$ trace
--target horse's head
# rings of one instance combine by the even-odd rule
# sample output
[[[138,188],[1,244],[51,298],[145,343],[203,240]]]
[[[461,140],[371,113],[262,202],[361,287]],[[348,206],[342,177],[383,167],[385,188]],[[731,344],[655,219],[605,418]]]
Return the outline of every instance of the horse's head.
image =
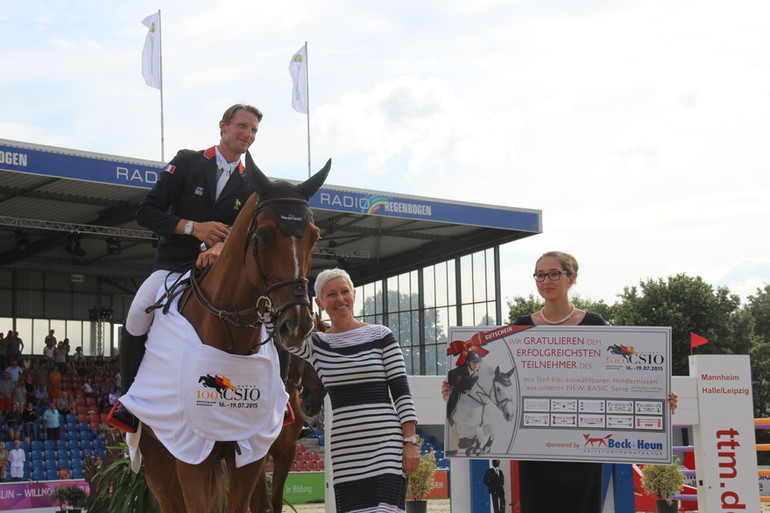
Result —
[[[285,347],[296,347],[301,345],[312,329],[311,304],[308,293],[308,278],[314,246],[321,233],[313,222],[312,212],[308,202],[324,182],[331,166],[331,160],[317,173],[300,185],[281,180],[272,181],[261,172],[247,152],[247,176],[251,181],[258,196],[247,240],[251,245],[253,258],[246,258],[247,274],[254,287],[262,293],[256,306],[269,316],[274,325],[274,333]]]
[[[514,419],[516,411],[515,394],[516,388],[513,384],[511,377],[515,372],[515,367],[507,372],[501,372],[499,366],[495,370],[495,375],[492,382],[493,386],[493,399],[495,404],[503,414],[506,421],[510,421]]]

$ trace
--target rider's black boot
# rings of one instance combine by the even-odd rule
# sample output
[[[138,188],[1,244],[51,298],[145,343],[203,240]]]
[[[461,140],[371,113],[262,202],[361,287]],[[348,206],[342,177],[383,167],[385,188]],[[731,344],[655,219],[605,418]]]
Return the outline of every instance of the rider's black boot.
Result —
[[[136,336],[131,335],[124,327],[122,331],[122,335],[120,345],[120,369],[123,393],[127,392],[132,384],[135,378],[145,352],[145,343],[148,335]],[[126,432],[134,433],[138,429],[139,421],[120,401],[117,401],[108,415],[106,422],[110,425]]]

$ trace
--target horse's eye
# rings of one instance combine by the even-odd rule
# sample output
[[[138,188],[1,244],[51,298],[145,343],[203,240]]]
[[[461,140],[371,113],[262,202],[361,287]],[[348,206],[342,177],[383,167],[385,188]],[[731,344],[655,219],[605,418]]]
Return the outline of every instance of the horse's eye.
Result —
[[[257,238],[260,244],[269,244],[270,240],[271,240],[271,236],[269,231],[265,229],[261,229],[257,231]]]

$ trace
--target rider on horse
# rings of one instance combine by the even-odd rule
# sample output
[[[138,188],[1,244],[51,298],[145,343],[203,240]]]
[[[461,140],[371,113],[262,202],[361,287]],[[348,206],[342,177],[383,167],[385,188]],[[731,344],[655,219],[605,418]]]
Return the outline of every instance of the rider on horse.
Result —
[[[137,223],[156,232],[160,238],[153,272],[139,289],[129,310],[121,338],[120,353],[122,392],[126,393],[134,381],[145,351],[145,345],[154,310],[150,308],[156,301],[157,293],[166,282],[172,283],[187,270],[185,266],[194,261],[199,269],[213,263],[220,253],[225,239],[241,208],[253,192],[253,187],[241,176],[245,169],[240,159],[254,141],[263,113],[251,105],[236,104],[227,109],[219,123],[221,143],[204,151],[181,150],[164,169],[155,185],[140,204],[137,211]],[[109,414],[107,423],[124,431],[135,432],[139,422],[119,401]]]
[[[482,358],[479,354],[471,349],[469,350],[465,364],[456,367],[448,372],[448,383],[450,390],[447,402],[447,416],[450,424],[454,423],[453,414],[461,393],[465,392],[471,389],[478,380],[478,369],[481,362]]]

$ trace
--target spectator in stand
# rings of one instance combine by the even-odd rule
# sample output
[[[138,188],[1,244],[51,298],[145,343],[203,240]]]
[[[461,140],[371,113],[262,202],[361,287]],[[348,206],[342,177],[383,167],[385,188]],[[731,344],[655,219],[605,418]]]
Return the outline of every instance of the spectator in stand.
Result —
[[[62,342],[62,347],[64,350],[66,356],[69,356],[71,349],[69,338],[65,338]]]
[[[55,336],[55,330],[50,328],[49,333],[45,338],[44,341],[47,347],[51,342],[53,345],[54,348],[57,344],[57,340]]]
[[[23,380],[21,380],[16,383],[12,399],[13,403],[19,405],[19,410],[22,411],[26,403],[26,393],[25,386]]]
[[[49,398],[47,388],[42,386],[38,385],[35,391],[35,403],[39,406],[43,406],[49,402]]]
[[[9,453],[9,457],[11,476],[12,481],[20,481],[23,479],[24,469],[24,464],[26,460],[26,457],[24,449],[20,449],[20,440],[14,440],[14,448]]]
[[[31,440],[35,440],[38,439],[38,435],[35,422],[37,421],[38,417],[36,409],[34,407],[32,402],[28,402],[22,414],[22,419],[24,427],[24,435]]]
[[[54,357],[56,346],[55,338],[53,341],[49,340],[46,340],[46,345],[43,352],[44,357],[49,367],[53,367],[55,364]]]
[[[34,365],[38,365],[35,362],[33,365],[33,369],[30,370],[30,372],[26,373],[24,379],[24,384],[26,395],[26,402],[35,402],[35,386],[32,373],[35,372]]]
[[[13,338],[9,341],[8,350],[8,356],[9,360],[21,361],[22,357],[22,352],[24,348],[24,344],[22,340],[19,336],[18,331],[13,331]]]
[[[18,403],[13,403],[12,409],[8,413],[6,417],[6,422],[8,426],[8,440],[18,440],[20,436],[21,427],[22,421],[22,414],[20,409]]]
[[[63,374],[65,370],[67,355],[63,342],[59,342],[54,351],[54,361],[60,373]]]
[[[5,447],[5,443],[2,441],[0,441],[0,482],[4,482],[6,477],[6,467],[8,463],[9,454]]]
[[[82,386],[82,389],[86,397],[96,397],[96,394],[94,389],[91,383],[91,379],[90,378],[86,378]]]
[[[61,467],[58,474],[58,479],[61,480],[67,480],[71,479],[70,473],[69,472],[65,467]]]
[[[18,364],[18,360],[13,359],[8,367],[3,369],[10,374],[11,378],[14,383],[18,382],[21,378],[23,370]]]
[[[0,411],[6,411],[11,409],[13,395],[14,385],[9,372],[7,370],[2,372],[2,379],[0,379]]]
[[[109,396],[108,394],[106,395],[101,395],[98,402],[98,407],[99,413],[107,413],[111,410],[111,406],[109,402]]]
[[[0,332],[0,369],[5,368],[8,363],[8,341],[2,332]]]
[[[75,351],[71,359],[72,362],[77,374],[82,375],[85,373],[85,359],[83,353],[82,347],[78,346]]]
[[[55,400],[59,398],[63,390],[63,382],[61,373],[59,371],[58,367],[54,366],[49,374],[48,383],[48,390],[49,398]]]
[[[76,394],[70,393],[68,395],[68,404],[67,409],[69,413],[76,414],[77,412],[77,399],[75,395]]]
[[[47,440],[60,440],[60,420],[59,413],[54,402],[53,401],[49,403],[49,408],[44,413],[42,418],[47,434]]]
[[[113,378],[109,375],[109,371],[107,370],[103,378],[103,380],[100,386],[100,395],[108,396],[111,391],[113,387]]]
[[[117,387],[113,386],[108,395],[108,401],[110,406],[110,410],[111,408],[117,401],[117,393],[116,388]]]
[[[57,408],[61,414],[66,415],[69,413],[72,413],[69,406],[70,404],[70,395],[66,390],[62,392],[60,397],[56,400],[56,404]]]

